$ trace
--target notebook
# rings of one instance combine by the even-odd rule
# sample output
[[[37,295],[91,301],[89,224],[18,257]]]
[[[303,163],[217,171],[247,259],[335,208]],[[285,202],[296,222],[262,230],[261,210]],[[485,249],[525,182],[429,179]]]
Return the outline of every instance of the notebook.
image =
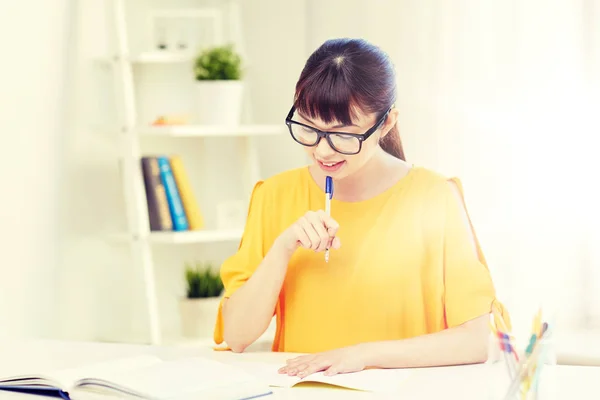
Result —
[[[233,364],[241,369],[254,376],[260,381],[272,387],[290,388],[303,383],[317,383],[362,391],[375,392],[396,393],[400,392],[402,383],[413,374],[413,369],[368,369],[358,372],[338,374],[331,376],[327,376],[322,372],[318,372],[303,378],[278,373],[278,369],[283,365],[277,364],[245,361],[241,361]]]
[[[203,358],[190,358],[165,361],[155,356],[146,355],[113,360],[68,369],[44,371],[37,373],[0,377],[0,390],[14,390],[43,395],[53,394],[68,399],[75,393],[103,394],[142,399],[159,400],[163,399],[176,400],[196,399],[235,400],[253,399],[272,394],[271,389],[254,376],[234,366]]]

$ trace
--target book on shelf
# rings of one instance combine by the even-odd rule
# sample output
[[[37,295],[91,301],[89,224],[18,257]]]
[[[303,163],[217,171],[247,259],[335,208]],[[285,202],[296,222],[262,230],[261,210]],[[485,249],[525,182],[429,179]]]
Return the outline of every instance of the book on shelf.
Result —
[[[179,192],[178,188],[175,182],[169,159],[164,156],[159,156],[158,160],[162,181],[165,187],[166,196],[173,223],[173,231],[184,231],[188,230],[188,223]]]
[[[144,355],[76,366],[66,369],[40,371],[18,372],[11,376],[0,376],[0,389],[47,396],[50,395],[67,399],[97,395],[101,397],[111,396],[121,398],[185,400],[190,399],[240,400],[260,397],[273,394],[268,385],[242,369],[223,363],[204,358],[194,357],[166,361],[151,355]]]
[[[190,230],[197,230],[203,228],[204,224],[203,217],[201,213],[194,193],[192,189],[191,184],[184,166],[183,161],[180,156],[176,155],[170,156],[170,164],[177,189],[183,205]]]
[[[158,163],[157,157],[143,157],[141,161],[149,217],[150,229],[153,231],[171,231],[173,226],[165,189],[162,179]]]
[[[144,156],[141,160],[141,164],[146,196],[151,231],[178,231],[199,230],[204,227],[204,221],[181,157],[176,155],[170,156]]]

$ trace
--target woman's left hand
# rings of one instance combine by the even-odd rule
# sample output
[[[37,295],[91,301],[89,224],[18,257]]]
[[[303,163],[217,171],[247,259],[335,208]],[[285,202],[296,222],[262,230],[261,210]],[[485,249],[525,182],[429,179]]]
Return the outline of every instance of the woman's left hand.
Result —
[[[357,372],[366,368],[366,357],[367,353],[363,346],[356,345],[319,353],[306,355],[287,360],[287,365],[279,369],[279,373],[295,376],[302,378],[316,372],[323,371],[325,375],[329,376],[341,373]]]

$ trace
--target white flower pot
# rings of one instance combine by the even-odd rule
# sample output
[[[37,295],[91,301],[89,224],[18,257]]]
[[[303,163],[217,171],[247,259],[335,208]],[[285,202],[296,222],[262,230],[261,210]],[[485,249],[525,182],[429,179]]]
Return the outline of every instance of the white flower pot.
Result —
[[[241,121],[243,98],[243,82],[240,80],[218,80],[210,81],[196,81],[196,102],[195,111],[198,124],[209,125],[239,125]]]
[[[180,300],[180,312],[182,335],[189,338],[212,338],[219,305],[221,297],[211,297],[209,298],[203,298],[191,299],[185,298]]]

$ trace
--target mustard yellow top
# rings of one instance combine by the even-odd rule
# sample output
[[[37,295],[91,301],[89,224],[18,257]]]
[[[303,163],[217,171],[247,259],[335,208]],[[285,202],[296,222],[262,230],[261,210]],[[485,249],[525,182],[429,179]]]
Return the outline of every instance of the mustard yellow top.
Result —
[[[331,203],[331,215],[339,224],[340,249],[330,251],[329,263],[325,263],[324,254],[299,248],[291,259],[275,311],[277,326],[272,351],[309,353],[329,350],[362,342],[401,339],[437,332],[458,325],[489,312],[496,307],[506,324],[510,324],[503,306],[496,300],[494,286],[483,254],[475,235],[476,254],[465,217],[465,208],[445,177],[421,167],[413,167],[408,174],[388,190],[368,200],[356,202],[343,202],[333,199]],[[245,230],[238,251],[221,266],[221,275],[225,288],[224,298],[231,296],[251,275],[278,236],[309,210],[325,209],[325,194],[313,179],[307,167],[284,172],[256,184],[252,194]],[[223,343],[223,320],[220,306],[213,338],[217,344]],[[457,179],[452,179],[457,185],[462,196],[462,187]]]

